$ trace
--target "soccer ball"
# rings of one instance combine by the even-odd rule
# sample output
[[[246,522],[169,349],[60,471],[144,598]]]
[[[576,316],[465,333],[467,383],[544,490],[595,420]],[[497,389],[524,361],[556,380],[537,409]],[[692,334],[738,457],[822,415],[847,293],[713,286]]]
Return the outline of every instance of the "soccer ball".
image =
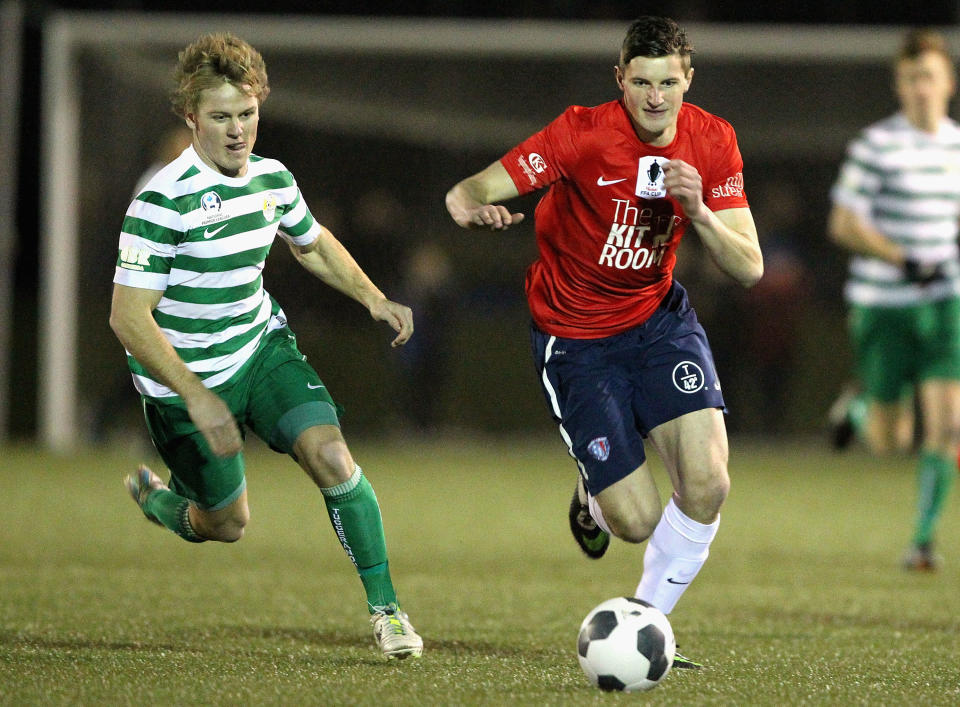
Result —
[[[651,690],[667,675],[673,664],[676,646],[672,627],[664,614],[648,603],[637,598],[617,597],[603,602],[589,612],[580,627],[577,649],[580,666],[592,683],[603,690],[632,692]]]

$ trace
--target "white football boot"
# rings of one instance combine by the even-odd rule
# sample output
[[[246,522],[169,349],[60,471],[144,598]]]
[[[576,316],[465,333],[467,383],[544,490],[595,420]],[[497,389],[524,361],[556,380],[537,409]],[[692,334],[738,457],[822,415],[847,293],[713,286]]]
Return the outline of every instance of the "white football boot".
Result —
[[[423,649],[423,640],[416,632],[409,621],[407,614],[393,604],[374,613],[370,618],[373,625],[375,638],[384,656],[389,659],[404,659],[408,657],[420,657]]]

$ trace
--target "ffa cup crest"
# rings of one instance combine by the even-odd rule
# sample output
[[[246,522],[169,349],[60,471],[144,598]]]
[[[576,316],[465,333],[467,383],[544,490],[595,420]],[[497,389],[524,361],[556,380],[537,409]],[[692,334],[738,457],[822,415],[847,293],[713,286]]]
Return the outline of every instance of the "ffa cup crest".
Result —
[[[662,198],[666,197],[666,191],[663,183],[664,179],[663,166],[669,162],[664,157],[648,156],[639,159],[637,181],[635,193],[638,197],[649,199]]]
[[[262,210],[264,217],[267,222],[272,222],[275,217],[276,210],[278,203],[278,199],[276,195],[271,193],[267,195],[264,199]]]

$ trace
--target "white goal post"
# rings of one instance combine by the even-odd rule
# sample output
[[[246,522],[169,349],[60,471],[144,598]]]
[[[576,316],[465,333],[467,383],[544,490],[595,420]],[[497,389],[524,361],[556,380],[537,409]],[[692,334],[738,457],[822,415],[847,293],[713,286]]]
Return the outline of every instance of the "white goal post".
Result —
[[[80,442],[78,403],[78,287],[90,285],[78,281],[79,200],[83,174],[80,153],[80,122],[81,104],[78,57],[84,50],[122,57],[125,52],[162,48],[153,64],[140,64],[147,82],[164,84],[175,57],[165,48],[186,45],[202,32],[230,30],[264,51],[269,68],[271,51],[331,52],[463,59],[483,62],[491,57],[581,59],[612,61],[628,21],[618,22],[423,19],[201,14],[156,14],[125,12],[54,12],[46,18],[43,32],[40,227],[40,322],[38,419],[40,440],[47,448],[67,453]],[[822,63],[889,59],[901,36],[902,28],[690,24],[687,28],[701,56],[755,63],[792,56]],[[364,86],[357,86],[354,100],[330,99],[277,84],[270,97],[271,105],[305,115],[305,126],[334,125],[343,130],[384,130],[407,140],[454,145],[465,139],[497,149],[510,147],[502,143],[505,134],[515,134],[531,126],[508,115],[479,122],[469,111],[442,113],[425,107],[394,111],[388,124],[383,121],[383,106],[363,96]],[[815,112],[816,107],[799,105],[798,110]],[[946,32],[957,46],[956,30]],[[747,87],[735,87],[746,99]]]

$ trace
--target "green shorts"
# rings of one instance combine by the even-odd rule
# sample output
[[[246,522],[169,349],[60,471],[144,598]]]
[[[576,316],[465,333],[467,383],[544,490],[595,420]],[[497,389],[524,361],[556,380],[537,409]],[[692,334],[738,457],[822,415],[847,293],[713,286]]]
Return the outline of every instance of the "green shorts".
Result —
[[[287,327],[269,333],[245,368],[227,385],[216,390],[233,413],[243,434],[249,429],[279,452],[291,454],[297,437],[307,428],[318,425],[339,425],[340,408],[333,400],[316,372],[297,348],[295,337]],[[143,398],[145,417],[152,441],[171,472],[170,489],[206,510],[218,510],[231,504],[241,495],[245,487],[243,453],[226,459],[213,454],[191,420],[180,397],[170,402],[152,398]]]
[[[903,399],[917,383],[932,379],[960,380],[960,298],[951,298],[936,302],[899,308],[852,306],[849,317],[850,332],[860,378],[867,395],[881,402],[890,403]]]

